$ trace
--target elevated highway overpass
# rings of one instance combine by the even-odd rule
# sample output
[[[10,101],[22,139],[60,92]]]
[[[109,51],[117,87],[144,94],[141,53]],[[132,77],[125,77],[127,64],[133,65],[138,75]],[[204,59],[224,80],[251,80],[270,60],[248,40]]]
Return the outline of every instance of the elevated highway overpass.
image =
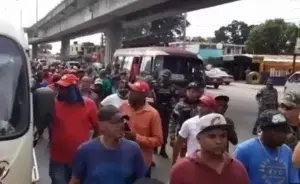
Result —
[[[214,6],[235,1],[236,0],[64,0],[47,14],[45,17],[32,26],[26,29],[29,37],[29,43],[33,45],[33,54],[38,44],[47,42],[62,41],[62,54],[65,55],[69,52],[70,39],[95,33],[102,31],[106,33],[107,40],[106,61],[111,60],[112,54],[116,48],[120,46],[121,41],[122,27],[137,25],[146,21],[151,21],[190,11]]]

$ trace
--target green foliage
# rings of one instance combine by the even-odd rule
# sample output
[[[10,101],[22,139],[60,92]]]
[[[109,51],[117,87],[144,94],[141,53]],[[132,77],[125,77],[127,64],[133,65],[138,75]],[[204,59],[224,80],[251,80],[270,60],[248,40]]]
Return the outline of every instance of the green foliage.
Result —
[[[298,28],[295,24],[286,22],[282,19],[275,19],[273,20],[268,20],[252,29],[248,37],[248,39],[245,43],[247,47],[247,51],[251,53],[260,54],[292,54],[295,44],[296,33]]]
[[[233,20],[231,23],[226,26],[223,26],[219,28],[219,29],[215,31],[215,38],[212,40],[215,42],[219,42],[237,44],[244,44],[245,40],[246,41],[251,30],[254,26],[253,25],[249,25],[242,21]]]
[[[150,46],[153,45],[162,45],[166,44],[170,42],[176,41],[176,39],[181,38],[184,36],[184,32],[185,26],[190,26],[189,22],[185,22],[185,17],[183,14],[179,15],[158,20],[151,22],[145,23],[137,27],[133,28],[129,28],[124,31],[123,42],[124,47]]]

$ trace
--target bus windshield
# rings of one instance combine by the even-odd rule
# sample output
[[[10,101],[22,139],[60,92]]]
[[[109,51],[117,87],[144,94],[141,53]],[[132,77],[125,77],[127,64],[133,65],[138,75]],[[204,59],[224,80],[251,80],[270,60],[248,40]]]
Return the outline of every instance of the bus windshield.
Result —
[[[172,78],[175,80],[182,80],[186,79],[186,77],[190,75],[196,71],[202,71],[203,69],[203,62],[199,59],[191,58],[187,57],[173,56],[160,56],[156,58],[156,70],[158,71],[162,71],[163,69],[167,69],[171,71],[172,73]]]
[[[0,139],[6,139],[12,136],[16,136],[26,130],[28,123],[29,125],[30,109],[29,103],[28,82],[28,73],[25,53],[20,46],[10,39],[6,37],[0,35],[0,101],[1,102],[0,109]],[[23,118],[27,117],[27,121]],[[24,108],[28,108],[27,110]]]

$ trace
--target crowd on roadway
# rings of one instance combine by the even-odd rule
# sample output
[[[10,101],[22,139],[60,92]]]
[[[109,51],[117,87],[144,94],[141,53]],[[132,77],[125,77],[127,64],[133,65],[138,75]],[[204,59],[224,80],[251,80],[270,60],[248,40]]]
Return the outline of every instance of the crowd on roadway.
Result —
[[[159,155],[166,159],[170,156],[166,152],[167,141],[172,148],[170,177],[169,184],[251,184],[299,184],[300,145],[296,145],[300,138],[299,124],[300,93],[295,92],[287,93],[278,103],[278,95],[270,79],[266,86],[255,96],[259,104],[259,113],[253,132],[257,136],[238,144],[238,139],[233,120],[225,115],[231,98],[225,95],[213,96],[206,93],[204,81],[190,81],[183,93],[178,91],[176,86],[170,82],[171,73],[168,69],[163,71],[161,77],[156,82],[150,75],[142,79],[130,77],[128,72],[120,71],[119,66],[115,65],[113,71],[102,69],[96,72],[85,67],[68,69],[61,65],[33,68],[36,74],[32,84],[32,91],[36,94],[40,88],[50,88],[55,95],[53,116],[43,119],[49,122],[49,146],[50,154],[49,175],[53,184],[90,184],[94,183],[109,184],[132,184],[146,178],[151,178],[151,171],[155,165],[152,158],[159,148]],[[232,155],[229,154],[229,144],[238,145]],[[38,133],[42,136],[43,130]]]

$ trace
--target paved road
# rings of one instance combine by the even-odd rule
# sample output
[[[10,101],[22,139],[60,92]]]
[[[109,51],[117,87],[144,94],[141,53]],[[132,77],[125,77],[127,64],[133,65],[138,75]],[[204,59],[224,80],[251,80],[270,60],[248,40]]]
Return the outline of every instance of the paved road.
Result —
[[[233,84],[229,86],[221,86],[220,89],[208,89],[209,93],[215,94],[224,94],[228,95],[231,99],[230,104],[227,115],[233,119],[235,123],[239,138],[239,141],[242,141],[252,137],[252,127],[257,115],[257,104],[254,98],[258,88],[245,87],[245,85]],[[43,140],[36,149],[38,160],[40,175],[41,178],[39,184],[51,184],[48,175],[48,155],[47,144],[46,140]],[[153,177],[165,182],[166,184],[168,181],[168,174],[170,166],[170,162],[168,159],[164,159],[158,156],[154,156],[155,161],[157,166],[153,171]],[[168,150],[169,155],[171,155],[170,147]],[[231,151],[235,148],[231,147]]]

